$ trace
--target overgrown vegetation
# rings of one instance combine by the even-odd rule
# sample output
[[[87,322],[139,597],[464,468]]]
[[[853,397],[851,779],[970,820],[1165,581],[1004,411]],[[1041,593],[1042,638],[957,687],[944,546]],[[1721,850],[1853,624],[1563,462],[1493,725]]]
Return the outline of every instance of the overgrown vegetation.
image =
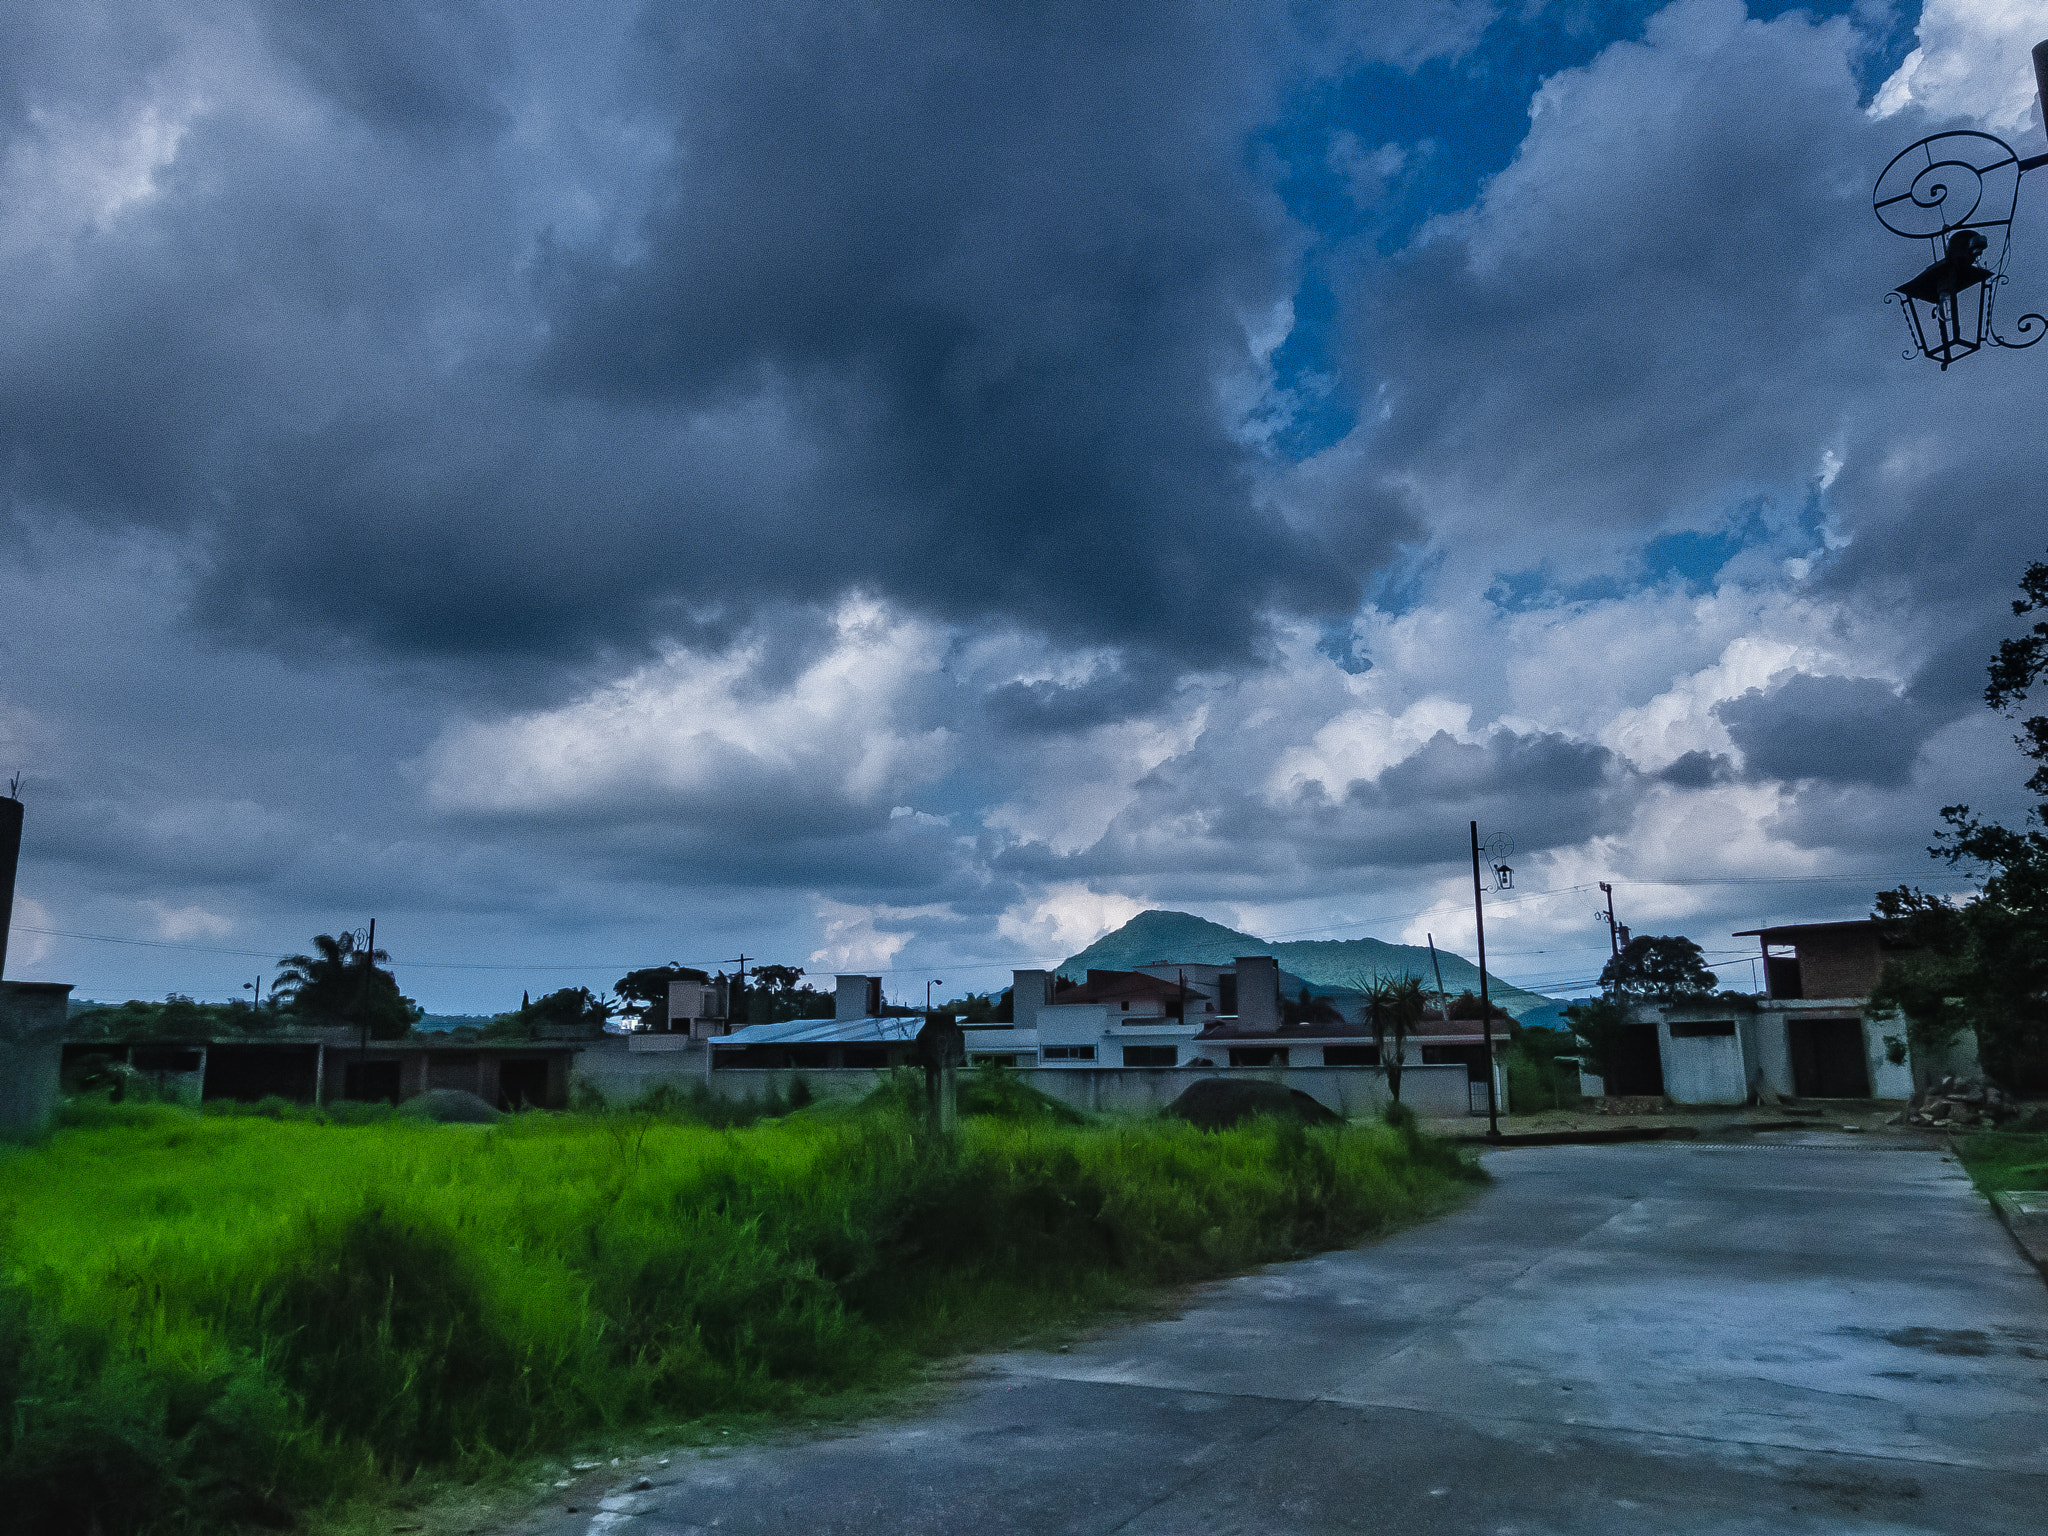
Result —
[[[120,1041],[164,1037],[203,1038],[244,1035],[262,1036],[276,1032],[287,1020],[281,1009],[252,1006],[245,1002],[201,1003],[186,995],[173,993],[161,1002],[137,1000],[78,1009],[71,1014],[66,1027],[66,1039]]]
[[[1906,885],[1876,895],[1875,912],[1893,953],[1870,999],[1874,1008],[1896,1008],[1906,1019],[1915,1054],[1936,1061],[1960,1034],[1972,1033],[1983,1069],[2009,1089],[2024,1092],[2048,1087],[2048,715],[2020,716],[2031,690],[2048,678],[2048,621],[2036,621],[2026,635],[2004,641],[1990,666],[1985,703],[2019,723],[2018,746],[2038,764],[2026,787],[2044,798],[2026,816],[2032,825],[2018,830],[1975,818],[1967,805],[1946,806],[1941,814],[1948,827],[1929,851],[1934,858],[1980,871],[1981,889],[1962,904]],[[2014,615],[2048,610],[2048,564],[2034,562],[2024,573]]]
[[[976,1347],[1177,1282],[1344,1243],[1443,1203],[1471,1173],[1403,1116],[1392,1125],[1311,1130],[1271,1119],[1213,1134],[1166,1122],[1084,1125],[1003,1073],[973,1076],[961,1135],[935,1144],[904,1109],[917,1085],[891,1083],[860,1108],[820,1107],[734,1129],[703,1124],[687,1100],[600,1114],[523,1114],[490,1128],[437,1126],[373,1112],[355,1127],[281,1103],[223,1115],[84,1101],[45,1146],[0,1160],[0,1504],[21,1536],[208,1531],[281,1524],[435,1469],[458,1475],[625,1427],[730,1412],[794,1412],[851,1389],[903,1381],[921,1359]]]
[[[2025,1129],[1984,1132],[1964,1138],[1957,1143],[1959,1157],[1981,1190],[2048,1190],[2048,1109],[2036,1108],[2016,1123]]]
[[[615,1001],[592,993],[586,986],[562,988],[537,999],[525,994],[518,1008],[495,1016],[478,1032],[481,1038],[504,1039],[528,1039],[544,1031],[579,1034],[593,1039],[602,1035],[610,1018],[618,1011]]]
[[[1580,1105],[1579,1068],[1583,1049],[1570,1031],[1525,1025],[1510,1020],[1508,1028],[1511,1044],[1506,1060],[1509,1104],[1516,1114],[1576,1108]]]

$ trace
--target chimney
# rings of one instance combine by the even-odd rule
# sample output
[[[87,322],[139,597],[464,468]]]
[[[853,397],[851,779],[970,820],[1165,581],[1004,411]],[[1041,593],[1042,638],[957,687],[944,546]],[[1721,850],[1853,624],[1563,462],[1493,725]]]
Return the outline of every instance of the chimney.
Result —
[[[835,975],[834,1020],[845,1020],[879,1016],[881,1004],[881,978],[862,975]]]
[[[1013,1015],[1014,1027],[1021,1030],[1038,1028],[1038,1011],[1051,1003],[1053,996],[1053,974],[1044,970],[1013,970]]]
[[[8,936],[12,913],[18,861],[22,838],[23,818],[23,803],[13,796],[0,796],[0,978],[4,978]]]
[[[1281,1022],[1279,969],[1277,958],[1270,956],[1244,956],[1235,958],[1237,1015],[1240,1030],[1277,1031]]]

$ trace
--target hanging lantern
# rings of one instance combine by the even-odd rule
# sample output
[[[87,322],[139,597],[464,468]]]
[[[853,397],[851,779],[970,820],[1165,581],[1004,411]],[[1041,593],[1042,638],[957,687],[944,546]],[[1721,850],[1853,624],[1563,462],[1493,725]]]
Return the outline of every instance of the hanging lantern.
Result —
[[[2025,171],[2048,163],[2048,154],[2021,161],[2009,145],[1994,136],[1973,130],[1932,135],[1907,148],[1886,167],[1873,192],[1873,211],[1886,228],[1901,236],[1927,242],[1932,263],[1886,296],[1904,312],[1914,353],[1935,360],[1943,369],[1987,344],[2018,349],[2038,343],[2048,325],[2041,314],[2022,314],[2012,326],[2014,340],[1997,333],[1994,311],[1998,290],[2007,282],[2006,268],[2019,182]]]

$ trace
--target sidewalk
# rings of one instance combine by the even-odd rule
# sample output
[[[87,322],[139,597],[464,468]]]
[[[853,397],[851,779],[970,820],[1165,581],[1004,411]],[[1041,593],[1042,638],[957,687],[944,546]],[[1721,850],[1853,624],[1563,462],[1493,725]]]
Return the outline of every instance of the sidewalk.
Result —
[[[1946,1139],[1943,1132],[1886,1123],[1905,1108],[1902,1101],[1864,1100],[1805,1101],[1777,1107],[1685,1106],[1622,1114],[1596,1113],[1589,1106],[1602,1102],[1590,1099],[1586,1108],[1521,1115],[1500,1114],[1498,1124],[1503,1136],[1581,1131],[1597,1132],[1661,1128],[1695,1131],[1700,1138],[1767,1136],[1775,1132],[1851,1130],[1869,1135],[1886,1146],[1921,1148],[1941,1146]],[[1437,1117],[1420,1120],[1422,1129],[1441,1138],[1460,1139],[1486,1134],[1489,1125],[1484,1114],[1465,1117]]]

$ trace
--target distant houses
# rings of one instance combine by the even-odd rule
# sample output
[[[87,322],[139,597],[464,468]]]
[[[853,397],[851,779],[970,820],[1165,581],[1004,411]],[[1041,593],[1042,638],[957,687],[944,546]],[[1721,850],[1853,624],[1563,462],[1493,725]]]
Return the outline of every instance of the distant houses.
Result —
[[[1382,1067],[1380,1051],[1361,1017],[1362,995],[1344,988],[1317,988],[1283,971],[1271,956],[1244,956],[1229,965],[1161,961],[1126,971],[1090,970],[1083,982],[1066,984],[1049,970],[1015,970],[1008,1019],[964,1023],[968,1064],[1100,1073],[1136,1069],[1183,1072],[1235,1068],[1285,1070]],[[746,1025],[702,1038],[706,1070],[714,1074],[744,1069],[805,1070],[898,1066],[912,1061],[921,1017],[911,1010],[882,1011],[879,978],[846,974],[835,978],[835,1018]],[[1455,1067],[1483,1103],[1487,1055],[1480,1023],[1431,1012],[1409,1037],[1403,1067]],[[672,1047],[638,1035],[628,1042],[629,1051],[685,1050],[700,1044],[672,1030]],[[1507,1049],[1506,1029],[1496,1026],[1495,1058]]]
[[[1735,1105],[1771,1096],[1804,1099],[1905,1099],[1915,1090],[1904,1020],[1870,1013],[1868,999],[1892,950],[1882,924],[1867,920],[1787,925],[1740,931],[1760,944],[1766,987],[1761,999],[1731,995],[1638,1005],[1606,1079],[1588,1085],[1610,1096],[1666,1096],[1678,1103]],[[1947,1058],[1918,1064],[1925,1075],[1968,1068],[1972,1061]]]
[[[813,1091],[865,1093],[873,1074],[916,1064],[921,1011],[884,1002],[882,977],[850,973],[834,977],[831,1017],[752,1023],[732,1018],[736,989],[728,977],[671,968],[664,1000],[630,1033],[533,1029],[533,1038],[494,1038],[473,1029],[364,1042],[349,1030],[285,1028],[266,1036],[67,1039],[63,1068],[74,1081],[113,1070],[171,1100],[400,1101],[432,1088],[461,1088],[503,1108],[566,1106],[577,1082],[624,1103],[661,1084],[730,1096],[789,1091],[795,1073],[830,1074]],[[1069,978],[1047,969],[1019,969],[999,1006],[961,1020],[968,1064],[1030,1071],[1049,1092],[1087,1107],[1130,1108],[1163,1101],[1205,1073],[1271,1073],[1348,1113],[1368,1111],[1388,1095],[1386,1046],[1373,1039],[1361,991],[1307,981],[1271,955],[1247,954],[1227,962],[1160,960]],[[1915,1086],[1902,1021],[1870,1015],[1867,1001],[1889,952],[1884,929],[1867,921],[1756,928],[1767,985],[1762,998],[1730,994],[1637,1005],[1589,1092],[1731,1105],[1771,1098],[1906,1098]],[[1491,1060],[1474,998],[1427,1010],[1405,1039],[1403,1096],[1427,1113],[1456,1114],[1484,1108],[1490,1071],[1495,1095],[1507,1107],[1508,1019],[1497,1010]],[[1968,1062],[1946,1060],[1922,1068],[1951,1071]]]

